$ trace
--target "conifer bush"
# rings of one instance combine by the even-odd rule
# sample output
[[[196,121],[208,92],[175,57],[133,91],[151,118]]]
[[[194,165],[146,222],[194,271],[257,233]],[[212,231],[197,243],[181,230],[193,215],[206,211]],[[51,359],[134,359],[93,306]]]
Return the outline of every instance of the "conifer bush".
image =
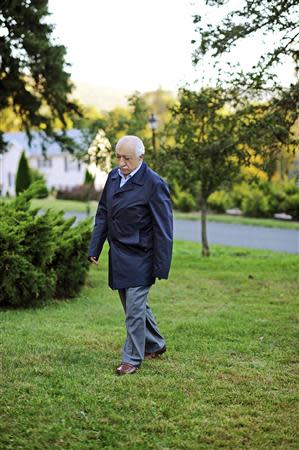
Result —
[[[30,172],[31,184],[39,180],[41,181],[40,188],[36,193],[35,198],[44,198],[48,197],[49,193],[44,175],[36,169],[30,168]]]
[[[89,265],[86,257],[91,233],[90,219],[83,221],[76,226],[72,226],[75,218],[64,220],[62,212],[58,213],[50,210],[44,212],[30,208],[30,199],[35,196],[36,190],[40,189],[40,182],[36,182],[11,202],[1,202],[0,209],[0,306],[31,306],[36,305],[47,299],[54,297],[74,296],[79,291],[85,280]]]
[[[59,298],[74,297],[83,285],[90,265],[87,256],[88,247],[91,235],[91,231],[90,220],[81,221],[77,226],[73,227],[74,218],[70,218],[69,220],[61,222],[56,229],[57,235],[62,237],[58,239],[54,258],[49,266],[55,271],[56,277],[55,297]]]
[[[31,179],[30,170],[26,156],[24,151],[23,151],[20,158],[16,177],[16,183],[15,187],[16,193],[17,195],[28,188],[29,187],[31,183]]]

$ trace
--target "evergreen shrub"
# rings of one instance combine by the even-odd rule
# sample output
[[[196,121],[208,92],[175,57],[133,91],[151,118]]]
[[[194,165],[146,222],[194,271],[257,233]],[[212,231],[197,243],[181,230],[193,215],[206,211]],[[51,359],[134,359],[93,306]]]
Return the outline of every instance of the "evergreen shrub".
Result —
[[[20,158],[17,171],[16,178],[15,186],[16,194],[18,195],[29,187],[31,183],[30,169],[28,163],[26,156],[24,151],[23,151]]]
[[[30,172],[31,184],[37,181],[41,181],[40,186],[41,187],[37,190],[36,191],[35,198],[46,198],[49,194],[46,183],[46,181],[43,174],[36,169],[34,169],[30,168]]]
[[[74,297],[83,285],[85,281],[90,264],[87,258],[87,254],[91,233],[90,221],[81,221],[77,226],[72,226],[75,218],[72,218],[66,221],[62,219],[62,223],[58,224],[55,231],[61,238],[57,247],[52,261],[50,265],[51,269],[55,271],[56,277],[55,297],[59,298]]]
[[[74,219],[65,220],[62,212],[58,213],[51,210],[42,213],[37,209],[30,209],[30,199],[34,197],[41,185],[38,181],[12,201],[0,202],[0,306],[20,306],[24,307],[38,305],[43,301],[52,297],[73,296],[77,293],[84,282],[88,268],[87,254],[91,231],[90,219],[81,222],[76,226],[72,227]]]

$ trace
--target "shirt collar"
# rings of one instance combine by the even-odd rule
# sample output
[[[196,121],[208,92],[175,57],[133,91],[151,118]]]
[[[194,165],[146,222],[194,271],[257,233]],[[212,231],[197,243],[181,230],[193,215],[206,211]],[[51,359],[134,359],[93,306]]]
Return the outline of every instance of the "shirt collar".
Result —
[[[137,173],[137,172],[140,168],[142,164],[142,160],[141,162],[137,168],[133,170],[130,174],[126,176],[122,173],[120,169],[118,167],[118,173],[122,179],[128,180],[130,178]]]

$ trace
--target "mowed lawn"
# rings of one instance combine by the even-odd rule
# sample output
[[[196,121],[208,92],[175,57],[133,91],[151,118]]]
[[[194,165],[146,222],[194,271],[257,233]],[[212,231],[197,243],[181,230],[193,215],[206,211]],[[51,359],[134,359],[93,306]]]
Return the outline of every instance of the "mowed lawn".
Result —
[[[210,259],[201,258],[198,244],[176,242],[171,276],[168,281],[160,281],[152,288],[150,302],[167,342],[168,352],[158,360],[146,361],[138,372],[131,376],[118,377],[113,371],[120,361],[121,347],[125,337],[124,316],[117,293],[107,288],[107,262],[104,254],[99,268],[92,267],[86,286],[76,299],[50,303],[39,309],[1,311],[2,392],[1,396],[0,449],[62,449],[80,450],[91,449],[219,449],[297,449],[299,445],[298,434],[298,336],[299,256],[260,251],[213,246]]]

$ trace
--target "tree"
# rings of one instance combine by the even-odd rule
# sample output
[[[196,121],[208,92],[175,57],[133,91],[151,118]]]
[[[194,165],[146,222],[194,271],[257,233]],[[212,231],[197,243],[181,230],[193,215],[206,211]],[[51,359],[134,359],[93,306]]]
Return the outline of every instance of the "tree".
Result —
[[[214,191],[232,182],[239,173],[240,165],[245,163],[246,157],[246,152],[238,143],[235,137],[237,122],[236,115],[225,108],[227,99],[224,90],[207,88],[197,92],[184,89],[179,90],[179,103],[172,108],[173,117],[175,124],[175,140],[176,144],[169,154],[170,172],[174,167],[180,182],[190,186],[195,186],[199,183],[202,231],[202,253],[204,257],[210,255],[207,235],[207,199]]]
[[[194,15],[194,23],[200,39],[191,41],[196,45],[193,55],[193,61],[196,65],[203,56],[209,54],[213,59],[214,64],[221,57],[229,53],[239,44],[249,37],[258,41],[266,40],[267,47],[266,52],[260,55],[255,63],[245,76],[240,78],[240,71],[238,71],[236,80],[256,90],[265,88],[269,79],[273,82],[276,78],[276,69],[278,64],[285,63],[287,57],[294,62],[294,69],[298,74],[299,64],[299,50],[298,46],[299,26],[299,9],[297,0],[247,0],[237,3],[230,0],[226,1],[220,0],[205,0],[204,2],[210,9],[211,14],[215,8],[222,10],[222,18],[219,23],[211,23],[212,14],[207,15],[207,21],[200,15]]]
[[[199,37],[192,42],[196,45],[193,55],[193,62],[196,66],[204,57],[208,58],[215,72],[218,67],[218,83],[229,88],[236,107],[243,103],[245,108],[252,110],[252,114],[262,114],[263,118],[256,121],[255,132],[250,136],[251,145],[253,139],[263,153],[262,164],[261,168],[267,172],[269,179],[273,176],[280,161],[290,160],[290,153],[294,153],[298,147],[298,141],[294,137],[294,125],[298,119],[299,107],[299,84],[298,80],[299,58],[299,9],[297,0],[247,0],[240,2],[217,0],[203,0],[209,10],[206,15],[207,19],[201,15],[194,15],[194,23]],[[235,47],[242,51],[242,45],[248,38],[254,43],[262,44],[254,47],[256,58],[255,62],[245,73],[236,60],[238,54],[234,52]],[[291,60],[294,68],[294,80],[288,87],[283,87],[277,75],[277,67]],[[215,9],[221,18],[217,21],[213,20]],[[257,105],[252,103],[253,99],[263,100],[261,104]],[[265,140],[269,151],[266,152]],[[223,69],[227,62],[227,70]],[[265,97],[270,101],[265,103]]]
[[[0,26],[1,30],[0,45],[1,62],[0,79],[0,110],[12,108],[29,136],[32,128],[43,130],[46,135],[54,138],[62,143],[65,143],[65,136],[54,131],[53,122],[59,120],[62,126],[66,126],[66,115],[79,113],[79,107],[68,99],[73,87],[70,79],[70,75],[67,71],[65,59],[66,50],[64,46],[53,43],[52,36],[53,26],[48,21],[48,0],[20,0],[16,1],[2,0],[0,8]],[[5,147],[2,130],[0,130],[0,152],[4,151]]]
[[[171,179],[176,179],[185,190],[192,190],[199,185],[202,227],[202,252],[204,256],[209,254],[209,249],[206,229],[207,207],[207,200],[210,195],[217,190],[231,185],[239,176],[241,168],[265,161],[271,156],[273,157],[280,153],[282,148],[293,147],[296,140],[289,132],[289,116],[284,114],[281,103],[274,99],[270,102],[258,103],[252,103],[235,107],[232,98],[231,92],[220,88],[204,88],[198,92],[183,89],[179,90],[179,103],[172,108],[173,119],[172,124],[174,132],[174,143],[169,150],[167,157],[164,161],[165,166]]]
[[[30,186],[31,182],[30,170],[26,156],[24,150],[21,155],[18,167],[16,178],[16,183],[15,187],[17,196],[18,195],[24,191]]]

